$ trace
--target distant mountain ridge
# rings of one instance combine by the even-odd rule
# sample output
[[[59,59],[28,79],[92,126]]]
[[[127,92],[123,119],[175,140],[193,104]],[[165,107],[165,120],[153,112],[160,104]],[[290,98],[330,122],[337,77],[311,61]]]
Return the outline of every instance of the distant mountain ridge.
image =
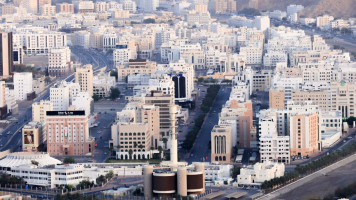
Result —
[[[356,17],[356,0],[237,0],[238,9],[241,10],[245,8],[254,8],[260,10],[260,11],[265,10],[271,11],[276,10],[281,10],[286,11],[287,6],[291,4],[299,4],[304,6],[305,10],[301,14],[302,16],[313,17],[322,15],[327,14],[331,15],[337,18],[345,18]]]

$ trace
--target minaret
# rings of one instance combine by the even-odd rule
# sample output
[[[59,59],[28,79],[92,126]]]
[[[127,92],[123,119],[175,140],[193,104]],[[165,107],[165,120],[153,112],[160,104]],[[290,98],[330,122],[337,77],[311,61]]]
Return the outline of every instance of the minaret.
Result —
[[[177,106],[173,105],[170,110],[171,118],[171,124],[172,128],[171,133],[171,144],[170,155],[170,159],[172,163],[173,166],[177,166],[178,162],[177,147],[176,128],[176,107]]]

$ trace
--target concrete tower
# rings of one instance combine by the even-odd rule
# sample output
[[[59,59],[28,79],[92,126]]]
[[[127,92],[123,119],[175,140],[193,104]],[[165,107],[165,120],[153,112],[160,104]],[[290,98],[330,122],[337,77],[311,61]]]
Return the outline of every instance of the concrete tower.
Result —
[[[177,146],[176,129],[176,116],[175,118],[176,112],[176,105],[172,106],[170,112],[171,110],[171,122],[172,126],[171,135],[171,142],[170,157],[172,164],[173,167],[176,167],[178,163]]]
[[[177,171],[177,194],[184,197],[187,196],[187,171],[186,167],[179,167]]]
[[[143,167],[144,183],[144,195],[145,199],[151,199],[152,197],[152,180],[153,170],[153,166],[149,165],[147,165]]]

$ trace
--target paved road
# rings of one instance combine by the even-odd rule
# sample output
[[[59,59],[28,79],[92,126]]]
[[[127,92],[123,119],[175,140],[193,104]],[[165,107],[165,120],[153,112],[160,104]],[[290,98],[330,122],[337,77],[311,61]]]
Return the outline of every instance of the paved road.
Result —
[[[288,200],[311,199],[323,199],[323,197],[329,194],[334,192],[338,187],[345,187],[350,184],[355,182],[356,178],[356,154],[353,155],[337,163],[332,165],[312,174],[301,179],[294,183],[272,193],[260,199],[284,199]],[[286,193],[280,196],[277,195],[286,192]]]
[[[20,110],[18,115],[14,115],[17,119],[17,123],[13,123],[3,130],[0,142],[0,152],[7,149],[11,149],[14,151],[20,151],[22,147],[21,148],[22,142],[22,137],[21,130],[24,125],[31,121],[32,117],[32,109],[31,105],[26,108],[23,108]],[[72,53],[79,57],[83,58],[82,64],[89,64],[93,63],[93,71],[97,70],[105,66],[108,66],[107,70],[113,69],[113,65],[109,55],[103,53],[95,50],[88,50],[78,47],[72,47]],[[74,78],[73,74],[71,74],[66,77],[55,80],[53,83],[47,86],[44,92],[42,92],[40,96],[36,98],[33,102],[38,102],[49,98],[49,87],[56,83],[57,83],[63,80],[72,81]],[[10,133],[9,135],[6,133]],[[95,62],[93,61],[98,60]]]
[[[114,68],[113,67],[112,54],[106,54],[101,51],[96,50],[92,49],[85,49],[81,47],[77,46],[72,46],[70,47],[72,52],[80,63],[85,64],[92,64],[94,68],[99,66],[102,67],[106,66],[110,69]]]
[[[222,86],[210,111],[207,115],[208,115],[203,125],[202,126],[201,131],[197,138],[196,137],[196,141],[193,146],[189,158],[185,159],[189,163],[201,161],[207,157],[209,158],[205,161],[210,161],[210,150],[208,146],[209,142],[211,138],[211,130],[213,129],[214,125],[217,125],[219,120],[219,115],[221,111],[222,107],[230,97],[231,87],[223,86]],[[201,105],[196,105],[199,106]]]

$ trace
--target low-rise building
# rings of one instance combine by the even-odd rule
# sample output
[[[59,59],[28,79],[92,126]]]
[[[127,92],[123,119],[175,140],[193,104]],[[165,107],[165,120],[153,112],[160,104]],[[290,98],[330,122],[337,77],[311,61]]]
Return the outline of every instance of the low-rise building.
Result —
[[[42,123],[38,122],[31,122],[29,123],[23,127],[22,132],[22,149],[23,151],[34,152],[38,151],[38,147],[44,142],[45,138],[43,134],[43,130]]]
[[[285,165],[282,163],[275,163],[270,161],[266,161],[268,162],[258,163],[240,169],[240,175],[237,176],[237,182],[239,186],[243,186],[246,185],[259,187],[264,181],[266,181],[283,176],[285,171]]]
[[[53,109],[53,103],[49,101],[41,100],[43,101],[33,103],[32,106],[32,120],[35,122],[39,122],[43,123],[45,122],[46,112],[48,111],[52,111]]]
[[[77,186],[83,179],[83,174],[84,166],[75,164],[63,165],[55,165],[51,167],[39,167],[35,165],[31,164],[32,165],[24,165],[18,166],[11,168],[10,175],[17,177],[22,177],[27,184],[30,185],[40,186],[54,188],[61,186],[70,185]]]
[[[121,82],[126,82],[127,78],[129,75],[140,74],[154,74],[156,71],[156,63],[147,60],[137,59],[135,60],[130,60],[128,64],[129,65],[119,65],[117,66],[118,76],[118,81]]]

